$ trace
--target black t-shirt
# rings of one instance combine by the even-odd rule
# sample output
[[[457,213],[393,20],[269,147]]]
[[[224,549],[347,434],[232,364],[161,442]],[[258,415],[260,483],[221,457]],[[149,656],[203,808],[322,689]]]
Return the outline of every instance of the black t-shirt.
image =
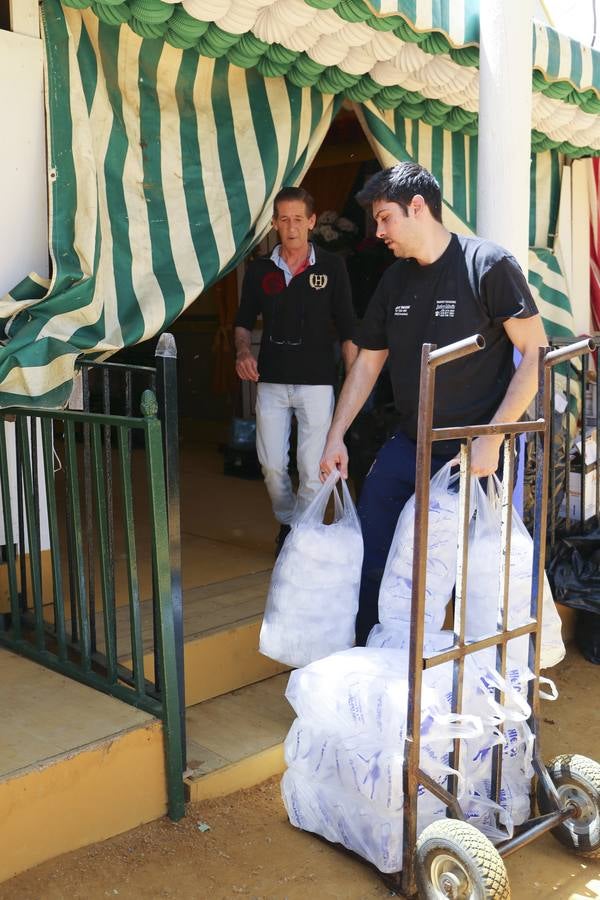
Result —
[[[373,350],[389,349],[389,366],[395,405],[400,416],[400,428],[411,438],[416,438],[417,430],[421,349],[424,343],[435,343],[439,348],[480,332],[486,340],[485,349],[444,365],[437,371],[433,426],[442,427],[483,424],[491,420],[503,399],[514,371],[513,346],[502,324],[511,317],[527,318],[537,314],[537,309],[523,273],[515,259],[504,249],[489,241],[452,234],[450,243],[440,258],[430,265],[421,266],[414,259],[398,260],[385,272],[367,309],[357,340],[359,347]],[[437,452],[450,448],[436,443]]]
[[[244,279],[240,304],[235,324],[252,331],[259,313],[263,318],[263,331],[258,361],[259,381],[264,382],[296,384],[334,384],[336,379],[334,347],[336,335],[341,342],[354,339],[354,317],[349,280],[343,258],[315,246],[315,263],[293,277],[287,287],[283,272],[270,257],[261,257],[249,265]]]

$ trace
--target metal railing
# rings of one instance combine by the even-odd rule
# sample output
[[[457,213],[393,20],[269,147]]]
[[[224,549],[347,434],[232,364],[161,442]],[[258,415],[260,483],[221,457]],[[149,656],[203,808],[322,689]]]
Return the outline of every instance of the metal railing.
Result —
[[[157,716],[164,724],[169,816],[177,820],[184,814],[182,716],[177,660],[176,617],[173,607],[169,524],[161,427],[155,395],[146,389],[142,397],[142,416],[13,408],[0,410],[0,484],[4,553],[10,601],[10,614],[0,618],[0,644],[44,665]],[[155,665],[150,673],[143,664],[151,646]],[[42,536],[48,535],[49,554],[42,554]],[[115,530],[112,515],[120,517],[123,527]]]
[[[158,406],[158,417],[162,425],[164,472],[166,490],[172,601],[175,626],[175,648],[178,683],[182,753],[182,772],[186,767],[186,740],[183,605],[181,567],[178,398],[177,381],[177,351],[173,334],[165,333],[159,338],[155,352],[155,367],[112,361],[98,362],[83,358],[78,361],[82,382],[82,407],[85,412],[96,412],[108,416],[115,412],[128,417],[135,415],[143,391],[149,389],[156,395]],[[88,541],[93,545],[94,535],[91,513],[92,481],[92,450],[89,424],[83,424],[83,477],[82,486],[86,501],[86,519],[84,525]],[[103,452],[105,461],[108,534],[107,548],[109,567],[113,565],[113,495],[111,441],[109,431],[105,427]],[[88,574],[89,582],[90,616],[95,619],[95,585],[93,568]],[[160,673],[155,655],[154,683],[160,684]],[[130,432],[128,438],[130,451],[136,432]],[[154,633],[154,647],[159,637]]]
[[[552,370],[550,390],[552,400],[551,423],[551,458],[549,480],[548,553],[553,556],[559,539],[570,534],[583,534],[600,524],[600,460],[597,451],[600,434],[600,384],[590,356],[583,355],[576,366],[569,363]],[[560,350],[569,344],[569,339],[551,339],[552,349]],[[598,343],[599,334],[591,334],[592,338]],[[573,454],[578,444],[581,452]],[[586,457],[592,457],[587,464]]]

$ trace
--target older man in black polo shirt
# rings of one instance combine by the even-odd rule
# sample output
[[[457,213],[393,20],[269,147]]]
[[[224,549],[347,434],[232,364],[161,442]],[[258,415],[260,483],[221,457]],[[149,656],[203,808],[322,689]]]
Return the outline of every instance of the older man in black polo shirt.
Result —
[[[486,339],[486,350],[445,365],[436,385],[434,427],[469,425],[519,420],[537,391],[538,348],[546,344],[543,326],[525,278],[514,257],[493,242],[452,234],[442,225],[440,188],[433,175],[417,164],[403,162],[372,177],[357,199],[372,208],[378,234],[398,259],[383,276],[370,303],[357,338],[360,352],[340,397],[321,462],[322,479],[336,466],[347,477],[348,454],[342,437],[364,403],[387,359],[400,423],[399,431],[382,447],[363,486],[359,506],[365,548],[357,628],[357,643],[364,644],[373,625],[378,621],[378,591],[395,526],[403,506],[414,491],[420,360],[422,344],[428,342],[443,346],[480,332]],[[472,473],[483,477],[497,470],[502,436],[485,436],[472,441]],[[457,453],[456,443],[438,444],[432,460],[432,475]],[[517,347],[523,358],[515,372],[512,347]]]
[[[347,372],[356,356],[357,348],[353,342],[354,320],[349,281],[343,259],[309,243],[309,234],[315,224],[314,200],[303,188],[284,188],[275,196],[272,223],[281,240],[270,255],[255,260],[247,269],[235,328],[236,370],[240,378],[258,382],[256,409],[257,431],[257,450],[275,516],[281,526],[277,541],[278,553],[294,520],[306,507],[319,487],[319,462],[334,409],[333,385],[336,378],[334,343],[337,332]],[[299,476],[298,493],[295,497],[288,471],[290,429],[293,413],[298,423],[297,461]],[[251,332],[259,314],[263,320],[262,338],[257,364],[250,350]]]

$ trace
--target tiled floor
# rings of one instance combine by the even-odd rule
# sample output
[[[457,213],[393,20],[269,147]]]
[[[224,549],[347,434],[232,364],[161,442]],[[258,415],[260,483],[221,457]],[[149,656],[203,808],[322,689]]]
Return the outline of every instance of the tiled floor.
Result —
[[[152,716],[8,651],[0,647],[0,775],[1,779],[11,773],[41,764],[46,760],[72,751],[128,729],[153,721]]]
[[[289,674],[285,673],[189,708],[186,716],[188,740],[187,750],[189,768],[194,770],[194,776],[208,773],[256,754],[283,741],[295,716],[284,695]]]
[[[271,569],[261,572],[253,573],[184,590],[184,638],[188,640],[252,620],[263,613],[271,573]],[[129,644],[130,629],[129,610],[128,606],[120,606],[117,610],[117,639],[118,655],[120,659],[129,658],[131,651]],[[153,646],[153,636],[151,610],[152,600],[146,600],[141,605],[142,635],[144,651],[148,651]],[[104,648],[103,632],[98,633],[98,647],[101,652]]]
[[[185,428],[181,451],[181,513],[185,635],[189,638],[222,630],[257,617],[263,612],[274,556],[274,541],[277,530],[263,482],[225,476],[219,444],[223,437],[222,428],[205,426],[201,429]],[[9,721],[8,713],[18,706],[20,715],[10,717],[10,728],[0,726],[0,776],[16,768],[23,768],[151,718],[130,707],[0,649],[0,723]],[[287,677],[282,675],[188,709],[189,757],[207,772],[281,742],[291,722],[291,711],[283,696]],[[117,517],[115,552],[115,584],[119,606],[117,614],[119,656],[130,655],[128,590]],[[139,517],[137,539],[141,598],[150,597],[149,529],[144,517]],[[142,602],[143,639],[146,649],[152,644],[152,619],[143,613],[151,601]],[[101,615],[98,620],[98,648],[103,646]],[[99,568],[96,577],[97,604],[101,605]]]
[[[233,547],[236,553],[247,551],[246,563],[252,565],[250,557],[254,554],[257,561],[272,566],[274,542],[278,527],[272,515],[270,502],[262,479],[248,480],[223,474],[224,457],[218,448],[224,437],[223,426],[205,424],[194,428],[184,423],[180,463],[182,532],[186,535],[229,545],[228,559],[232,559]],[[243,573],[230,571],[229,577]],[[188,563],[194,566],[194,561],[190,559]]]
[[[180,450],[180,473],[182,584],[187,597],[201,587],[270,571],[274,561],[275,538],[279,527],[272,515],[270,504],[262,479],[248,480],[224,475],[224,458],[220,449],[226,430],[224,425],[205,423],[201,425],[183,423]],[[132,541],[135,548],[139,597],[143,602],[152,596],[151,545],[150,517],[148,513],[145,465],[142,450],[133,450],[133,493],[135,516],[135,529]],[[129,596],[127,549],[124,537],[116,450],[113,450],[113,503],[114,539],[112,575],[117,606],[127,605]],[[68,594],[69,576],[66,564],[66,521],[64,472],[59,470],[56,475],[59,516],[62,578],[69,608]],[[94,543],[93,585],[90,581],[87,556],[85,566],[89,594],[94,593],[94,604],[100,609],[103,604],[101,566],[97,530],[91,535]],[[91,547],[85,508],[82,504],[81,521],[85,546]],[[45,600],[47,618],[52,619],[52,590],[49,582]],[[83,479],[83,465],[80,459],[80,475]]]

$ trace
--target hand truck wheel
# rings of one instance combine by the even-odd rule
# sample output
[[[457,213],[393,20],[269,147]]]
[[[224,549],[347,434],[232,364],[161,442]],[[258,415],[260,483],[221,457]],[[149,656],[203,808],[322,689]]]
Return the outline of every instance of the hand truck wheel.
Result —
[[[471,824],[459,820],[443,819],[435,822],[426,827],[418,838],[415,853],[415,872],[419,900],[510,900],[510,890],[507,873],[503,860],[490,840]]]
[[[600,858],[600,764],[586,757],[575,754],[559,755],[548,764],[547,770],[563,804],[569,802],[574,803],[574,815],[552,830],[553,836],[561,843],[579,855],[594,858]],[[554,807],[544,791],[542,783],[538,781],[537,790],[537,803],[541,813],[554,812]]]

